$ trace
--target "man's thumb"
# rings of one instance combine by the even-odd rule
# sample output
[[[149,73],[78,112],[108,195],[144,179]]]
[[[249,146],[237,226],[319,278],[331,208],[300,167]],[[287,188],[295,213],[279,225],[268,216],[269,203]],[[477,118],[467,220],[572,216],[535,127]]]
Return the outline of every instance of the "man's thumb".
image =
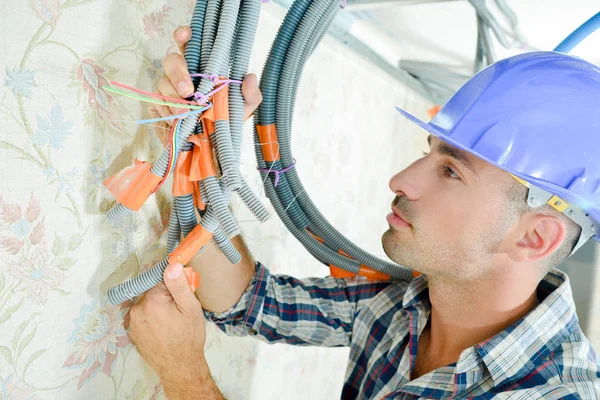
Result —
[[[165,285],[171,294],[177,305],[185,309],[192,310],[188,307],[198,307],[198,301],[192,292],[197,288],[198,284],[197,274],[190,268],[185,268],[179,263],[174,263],[167,266],[164,273],[164,281]],[[190,281],[194,283],[193,287]]]

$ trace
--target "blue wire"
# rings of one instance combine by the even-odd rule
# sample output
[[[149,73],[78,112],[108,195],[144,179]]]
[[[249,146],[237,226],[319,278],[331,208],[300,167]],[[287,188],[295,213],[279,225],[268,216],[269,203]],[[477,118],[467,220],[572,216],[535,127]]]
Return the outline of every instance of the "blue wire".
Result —
[[[588,36],[599,28],[600,28],[600,12],[589,19],[578,28],[574,31],[557,46],[554,51],[558,52],[567,53]]]
[[[191,115],[196,115],[201,113],[207,110],[212,107],[212,103],[209,103],[207,106],[201,109],[197,110],[195,110],[182,114],[173,115],[168,117],[164,117],[151,119],[139,120],[136,122],[139,124],[144,124],[163,121],[184,118]]]
[[[178,156],[178,139],[179,129],[182,122],[180,119],[179,121],[177,121],[173,135],[174,137],[174,146],[173,151],[175,155],[174,159],[173,160],[172,170],[174,171]]]

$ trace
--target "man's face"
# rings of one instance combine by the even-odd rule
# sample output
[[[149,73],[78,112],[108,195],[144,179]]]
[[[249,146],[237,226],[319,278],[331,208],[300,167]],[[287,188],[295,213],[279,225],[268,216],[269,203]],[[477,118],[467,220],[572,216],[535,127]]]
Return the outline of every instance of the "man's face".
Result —
[[[386,254],[397,263],[433,277],[461,280],[475,278],[493,269],[495,254],[514,220],[506,213],[507,197],[506,192],[513,179],[498,168],[478,158],[458,149],[435,137],[429,136],[430,151],[426,156],[416,161],[407,168],[390,179],[390,187],[396,196],[392,204],[392,213],[388,216],[389,230],[384,233],[382,241]]]

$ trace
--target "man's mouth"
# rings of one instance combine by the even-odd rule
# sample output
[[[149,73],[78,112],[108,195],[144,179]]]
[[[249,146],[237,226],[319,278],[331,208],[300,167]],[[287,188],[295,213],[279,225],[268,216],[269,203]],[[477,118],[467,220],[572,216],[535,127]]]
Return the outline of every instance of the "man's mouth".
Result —
[[[392,207],[392,213],[388,214],[386,218],[388,222],[391,226],[398,227],[409,227],[412,225],[404,219],[398,210],[394,207]]]

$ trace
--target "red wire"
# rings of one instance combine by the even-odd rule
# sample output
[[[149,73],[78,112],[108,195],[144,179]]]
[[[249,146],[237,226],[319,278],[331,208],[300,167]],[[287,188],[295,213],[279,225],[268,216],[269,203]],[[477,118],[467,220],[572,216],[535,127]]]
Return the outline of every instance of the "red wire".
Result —
[[[162,179],[157,186],[151,193],[152,194],[156,192],[164,183],[168,177],[172,162],[173,149],[172,146],[174,132],[176,123],[175,122],[171,128],[169,136],[170,136],[169,144],[170,143],[171,144],[170,148],[169,157],[169,161],[166,170],[165,174]]]
[[[113,85],[117,86],[133,91],[153,97],[162,99],[167,100],[181,104],[200,105],[207,105],[205,104],[199,104],[198,102],[185,100],[180,98],[176,98],[165,96],[150,92],[130,86],[116,81],[110,81]]]

